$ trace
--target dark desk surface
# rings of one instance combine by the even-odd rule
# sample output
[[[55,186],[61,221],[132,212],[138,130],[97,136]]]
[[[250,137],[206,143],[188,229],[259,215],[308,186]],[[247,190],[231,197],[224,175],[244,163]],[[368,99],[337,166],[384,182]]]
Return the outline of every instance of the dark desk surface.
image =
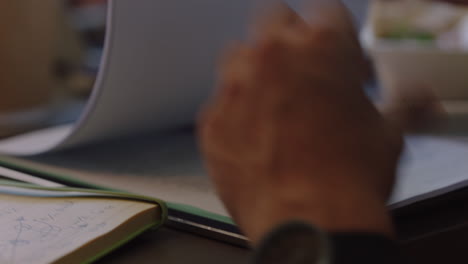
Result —
[[[156,263],[169,264],[177,264],[188,263],[195,264],[199,263],[206,264],[216,263],[231,264],[241,264],[248,263],[251,251],[186,233],[166,228],[143,235],[97,262],[101,264],[124,264],[131,263],[152,264]],[[443,232],[431,235],[415,240],[403,243],[403,248],[409,259],[409,263],[439,264],[443,263],[458,264],[464,264],[468,262],[468,258],[466,254],[468,246],[468,226],[466,225]]]
[[[226,264],[239,264],[248,263],[250,250],[241,248],[182,232],[167,228],[162,229],[148,233],[137,238],[133,241],[107,256],[98,262],[104,264],[127,264],[132,263],[144,264],[148,263],[175,264],[189,263],[194,264],[200,263],[207,264],[217,264],[221,263]]]
[[[438,264],[443,263],[457,264],[468,263],[468,187],[460,190],[441,196],[395,211],[396,224],[402,243],[405,252],[410,258],[410,263]]]

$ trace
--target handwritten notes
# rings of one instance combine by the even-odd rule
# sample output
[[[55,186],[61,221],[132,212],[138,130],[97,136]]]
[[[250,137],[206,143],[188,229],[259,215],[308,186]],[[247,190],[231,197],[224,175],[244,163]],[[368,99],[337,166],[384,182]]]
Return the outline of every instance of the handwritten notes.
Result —
[[[131,217],[154,206],[148,203],[112,199],[92,198],[46,198],[28,197],[0,194],[0,263],[50,263],[70,253],[98,237],[111,231]]]

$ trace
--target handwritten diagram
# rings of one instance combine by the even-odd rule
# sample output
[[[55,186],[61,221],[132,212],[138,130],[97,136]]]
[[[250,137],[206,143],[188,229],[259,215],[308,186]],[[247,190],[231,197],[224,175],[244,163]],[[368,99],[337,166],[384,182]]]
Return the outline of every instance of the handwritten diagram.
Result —
[[[0,263],[16,264],[29,263],[49,263],[62,257],[100,236],[111,231],[130,217],[151,205],[136,202],[111,199],[69,198],[35,198],[19,196],[13,196],[0,194]]]

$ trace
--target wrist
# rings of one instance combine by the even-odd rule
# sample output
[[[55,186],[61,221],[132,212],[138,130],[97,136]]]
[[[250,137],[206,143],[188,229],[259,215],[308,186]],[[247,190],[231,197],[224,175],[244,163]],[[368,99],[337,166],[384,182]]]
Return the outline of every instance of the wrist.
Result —
[[[322,264],[367,263],[400,263],[403,259],[400,251],[395,241],[379,234],[364,232],[337,232],[333,233],[325,232],[316,226],[298,221],[293,221],[284,223],[276,227],[267,234],[258,245],[255,251],[253,263],[262,264],[269,264],[273,263],[282,264],[288,264],[311,263]]]
[[[331,232],[347,232],[352,231],[377,233],[387,237],[392,238],[394,234],[391,218],[384,202],[372,195],[367,195],[364,193],[355,193],[355,194],[343,192],[337,193],[332,191],[325,194],[315,193],[315,195],[311,192],[306,196],[302,198],[288,199],[283,196],[282,199],[270,199],[266,201],[256,203],[255,209],[245,221],[240,220],[239,224],[255,246],[262,238],[266,234],[277,226],[289,221],[300,221],[314,225],[324,230]]]

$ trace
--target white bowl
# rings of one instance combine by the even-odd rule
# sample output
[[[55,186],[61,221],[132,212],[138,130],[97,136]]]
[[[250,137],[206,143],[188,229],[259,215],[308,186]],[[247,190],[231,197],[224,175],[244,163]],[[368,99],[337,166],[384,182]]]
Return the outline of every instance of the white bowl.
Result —
[[[457,101],[468,101],[468,52],[464,51],[450,50],[444,50],[431,45],[426,45],[419,43],[412,43],[405,41],[393,41],[377,39],[373,33],[372,25],[366,24],[361,32],[361,42],[364,48],[372,58],[374,62],[378,78],[380,81],[384,97],[389,98],[410,92],[411,89],[424,89],[433,92],[437,98],[444,102]]]

